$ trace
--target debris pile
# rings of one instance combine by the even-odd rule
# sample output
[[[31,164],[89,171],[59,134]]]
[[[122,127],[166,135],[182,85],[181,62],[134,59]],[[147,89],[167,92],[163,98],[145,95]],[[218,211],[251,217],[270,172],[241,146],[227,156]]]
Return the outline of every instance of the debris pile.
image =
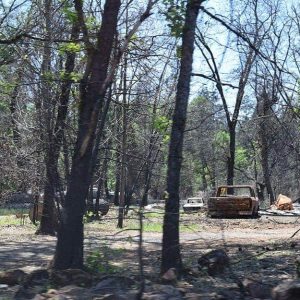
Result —
[[[292,199],[284,195],[280,194],[279,194],[275,203],[276,209],[279,210],[292,210],[294,209]]]

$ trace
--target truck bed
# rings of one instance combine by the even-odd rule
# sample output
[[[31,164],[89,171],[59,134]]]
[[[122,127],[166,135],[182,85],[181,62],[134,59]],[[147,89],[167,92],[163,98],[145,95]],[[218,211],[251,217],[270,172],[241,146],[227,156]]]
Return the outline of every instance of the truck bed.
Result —
[[[244,196],[228,196],[226,197],[211,197],[208,202],[208,211],[209,215],[214,216],[230,216],[247,215],[251,215],[252,213],[252,207],[251,203],[252,203],[251,197],[247,196],[243,197]]]

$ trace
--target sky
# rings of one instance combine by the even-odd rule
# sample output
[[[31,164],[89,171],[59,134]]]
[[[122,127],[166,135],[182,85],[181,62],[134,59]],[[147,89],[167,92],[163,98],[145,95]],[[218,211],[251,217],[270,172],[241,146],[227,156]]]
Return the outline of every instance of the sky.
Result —
[[[226,78],[231,84],[237,85],[237,79],[234,79],[232,75],[235,74],[234,70],[240,66],[239,57],[235,51],[230,49],[227,49],[224,56],[224,47],[227,43],[228,37],[231,43],[235,43],[235,34],[231,33],[229,36],[227,30],[221,25],[214,23],[206,25],[201,23],[207,19],[207,18],[200,15],[201,29],[208,37],[207,41],[214,40],[211,45],[216,60],[219,66],[221,65],[220,70],[223,80]],[[234,16],[238,11],[238,7],[241,2],[234,0],[223,1],[221,0],[209,0],[205,2],[205,8],[214,13],[222,18],[225,16],[230,24],[230,6],[235,10]],[[200,89],[206,87],[212,90],[216,90],[214,83],[209,83],[206,79],[193,78],[191,85],[191,98],[195,97]],[[193,70],[196,73],[204,73],[208,75],[211,74],[201,59],[201,53],[196,47]],[[234,106],[236,95],[236,91],[230,88],[225,88],[227,101],[232,109]],[[288,7],[290,7],[294,4],[299,4],[299,1],[291,0],[281,2]],[[295,42],[299,41],[300,37],[298,36],[294,36]],[[266,1],[258,0],[259,5]],[[263,18],[263,11],[259,17]],[[285,11],[283,8],[280,13]],[[282,18],[286,17],[283,13]],[[216,46],[219,42],[220,46]],[[247,91],[248,95],[251,93]]]

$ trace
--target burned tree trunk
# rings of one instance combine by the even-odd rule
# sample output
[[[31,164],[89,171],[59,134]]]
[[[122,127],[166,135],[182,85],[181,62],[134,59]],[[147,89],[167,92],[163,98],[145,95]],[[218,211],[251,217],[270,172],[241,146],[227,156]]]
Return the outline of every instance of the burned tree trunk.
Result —
[[[90,163],[91,163],[95,132],[98,120],[100,108],[103,103],[106,90],[105,81],[107,77],[109,64],[112,51],[113,43],[117,28],[118,13],[121,5],[120,0],[106,0],[104,7],[102,23],[98,36],[97,45],[95,49],[91,49],[88,58],[89,63],[87,65],[85,75],[81,82],[80,94],[79,125],[77,135],[77,140],[73,158],[70,180],[62,214],[62,218],[59,230],[54,261],[54,269],[83,268],[83,216],[85,209],[85,199],[87,195],[90,181]],[[82,11],[82,1],[75,0],[75,5],[78,11]]]
[[[232,121],[229,125],[229,154],[227,158],[227,185],[233,185],[234,181],[234,175],[235,159],[235,155],[236,139],[236,135],[235,124],[232,124]]]
[[[268,195],[270,199],[270,204],[274,204],[275,200],[271,182],[270,173],[269,163],[270,149],[270,136],[269,132],[270,128],[270,119],[272,116],[272,105],[274,104],[270,98],[264,86],[261,94],[257,98],[257,112],[259,119],[259,127],[258,134],[260,143],[261,161],[262,171],[265,185]]]
[[[186,120],[188,101],[190,89],[190,81],[192,69],[196,22],[202,0],[192,0],[187,2],[185,20],[182,36],[182,53],[179,77],[177,85],[175,108],[173,115],[173,119],[169,149],[168,163],[166,201],[165,212],[163,224],[163,235],[161,273],[165,273],[169,268],[175,268],[180,273],[182,268],[182,264],[179,241],[179,198],[180,176],[182,161],[182,153],[184,133]]]

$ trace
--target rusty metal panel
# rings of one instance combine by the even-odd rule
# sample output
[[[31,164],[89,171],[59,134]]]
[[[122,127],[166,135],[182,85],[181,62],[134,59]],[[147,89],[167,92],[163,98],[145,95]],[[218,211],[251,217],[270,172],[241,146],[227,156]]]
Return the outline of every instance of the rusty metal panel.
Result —
[[[208,214],[212,216],[232,216],[253,215],[253,216],[257,215],[258,205],[258,200],[255,196],[255,193],[252,187],[248,185],[230,186],[223,185],[225,186],[219,186],[215,197],[211,197],[208,201]],[[236,191],[236,194],[228,194],[228,190]],[[248,190],[246,194],[243,190],[244,189]]]

